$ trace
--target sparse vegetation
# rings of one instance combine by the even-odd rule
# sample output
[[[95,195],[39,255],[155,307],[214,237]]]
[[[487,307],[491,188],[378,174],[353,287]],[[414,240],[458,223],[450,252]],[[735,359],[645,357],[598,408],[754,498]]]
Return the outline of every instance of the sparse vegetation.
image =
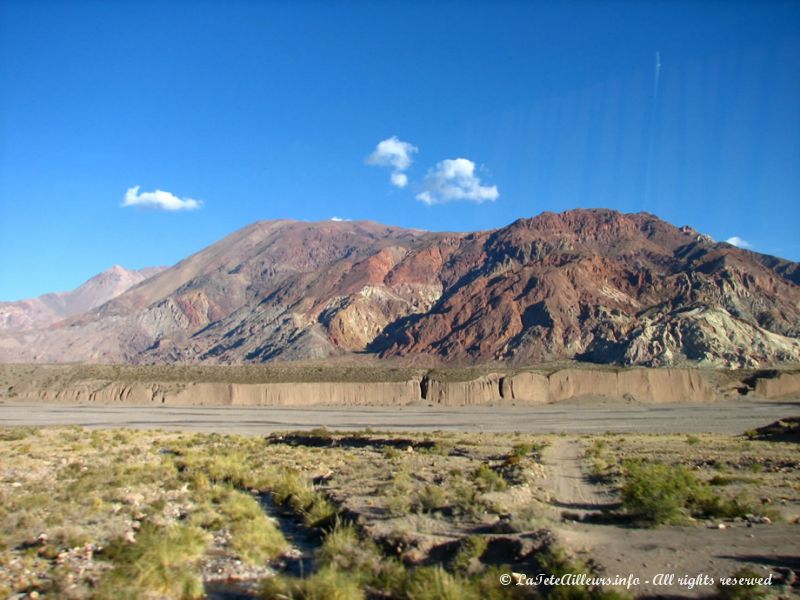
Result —
[[[547,441],[527,435],[437,434],[344,433],[324,430],[268,438],[67,428],[16,431],[4,428],[0,442],[0,591],[6,595],[37,593],[61,598],[201,597],[205,580],[221,566],[222,572],[261,578],[288,559],[281,556],[294,544],[280,532],[287,524],[310,532],[317,570],[303,578],[283,574],[262,582],[265,598],[494,598],[614,598],[613,591],[594,589],[498,586],[498,577],[513,567],[500,564],[504,552],[524,570],[555,573],[568,569],[591,570],[591,561],[577,561],[556,550],[537,550],[522,558],[491,540],[499,536],[533,539],[560,523],[540,483],[546,472],[538,462]],[[720,519],[774,514],[780,496],[794,497],[800,487],[785,450],[762,440],[743,450],[741,441],[704,435],[702,444],[686,443],[686,436],[626,437],[605,435],[586,438],[587,458],[604,462],[606,473],[622,474],[624,510],[645,525],[683,521],[689,516]],[[767,488],[771,497],[754,502],[747,490]],[[763,466],[758,477],[750,473],[753,463]]]
[[[762,508],[739,497],[727,498],[718,495],[711,485],[701,481],[688,469],[681,465],[673,466],[655,462],[630,462],[625,465],[625,477],[621,492],[624,508],[639,522],[652,526],[679,521],[686,516],[729,518],[741,517],[750,514],[762,514]]]

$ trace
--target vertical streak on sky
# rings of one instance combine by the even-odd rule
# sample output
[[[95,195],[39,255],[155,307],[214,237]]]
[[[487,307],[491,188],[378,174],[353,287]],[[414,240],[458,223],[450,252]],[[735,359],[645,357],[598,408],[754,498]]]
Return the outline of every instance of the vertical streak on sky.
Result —
[[[652,104],[648,128],[648,140],[645,168],[643,209],[650,210],[649,202],[650,180],[651,164],[653,152],[654,140],[654,133],[656,121],[661,63],[660,53],[657,49],[655,55],[653,89]]]

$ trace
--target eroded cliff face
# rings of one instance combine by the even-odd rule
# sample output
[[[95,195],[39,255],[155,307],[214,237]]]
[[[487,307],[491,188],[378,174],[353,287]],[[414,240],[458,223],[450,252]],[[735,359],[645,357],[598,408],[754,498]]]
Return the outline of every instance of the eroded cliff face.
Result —
[[[471,378],[453,380],[436,372],[426,373],[400,380],[342,381],[270,381],[249,383],[216,381],[177,381],[173,380],[128,382],[99,378],[81,378],[67,367],[60,371],[49,366],[45,374],[24,377],[1,366],[0,399],[7,402],[32,402],[111,405],[118,404],[141,405],[158,404],[212,406],[383,406],[432,405],[447,407],[515,405],[538,405],[572,400],[597,401],[607,400],[645,403],[718,402],[744,396],[769,399],[800,397],[800,372],[792,371],[741,372],[692,369],[658,368],[609,369],[571,368],[558,369],[551,372],[517,371],[506,373],[489,373]]]
[[[800,362],[800,289],[797,264],[715,242],[688,227],[677,228],[647,213],[624,214],[600,208],[543,214],[496,230],[471,233],[432,233],[365,222],[260,222],[245,228],[143,282],[105,304],[49,329],[0,334],[0,361],[160,364],[232,364],[319,359],[368,353],[382,358],[405,357],[420,364],[477,364],[496,361],[517,367],[566,360],[627,366],[757,368]]]

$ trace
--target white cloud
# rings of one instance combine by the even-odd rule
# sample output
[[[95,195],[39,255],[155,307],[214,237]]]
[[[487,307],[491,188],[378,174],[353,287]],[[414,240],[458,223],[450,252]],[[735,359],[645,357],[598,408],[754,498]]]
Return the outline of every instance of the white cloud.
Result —
[[[202,202],[191,198],[179,198],[169,192],[158,189],[152,192],[147,192],[139,193],[140,186],[135,186],[127,190],[122,206],[135,206],[159,209],[168,211],[191,210],[195,210],[201,207]]]
[[[738,236],[734,236],[727,239],[726,242],[730,244],[739,248],[747,249],[752,248],[752,245],[747,241]]]
[[[351,221],[351,219],[343,218],[336,216],[334,216],[330,218],[331,221],[336,222],[342,222]]]
[[[424,191],[416,195],[417,199],[429,205],[446,203],[452,201],[468,201],[478,203],[497,200],[499,192],[496,186],[489,186],[481,185],[480,178],[475,175],[475,163],[464,158],[442,160],[434,169],[428,172],[423,184]]]
[[[418,152],[418,148],[407,142],[399,140],[395,135],[378,143],[375,150],[367,159],[367,163],[373,165],[391,167],[396,170],[403,171],[407,169],[412,163],[411,154]]]
[[[366,161],[368,165],[387,167],[391,168],[392,172],[390,180],[393,185],[400,188],[406,187],[409,178],[403,172],[409,168],[412,163],[411,155],[418,153],[418,148],[410,143],[399,140],[395,135],[378,143],[374,151],[367,157]]]
[[[390,180],[393,185],[399,188],[403,188],[407,185],[408,181],[408,177],[405,173],[397,172],[393,172],[391,175]]]

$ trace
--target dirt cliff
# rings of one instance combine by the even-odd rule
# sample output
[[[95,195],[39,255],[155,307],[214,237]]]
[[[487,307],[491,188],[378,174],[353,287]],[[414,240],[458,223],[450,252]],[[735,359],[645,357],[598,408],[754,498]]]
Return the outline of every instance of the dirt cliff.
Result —
[[[472,375],[462,372],[454,375],[446,370],[372,373],[367,377],[346,379],[332,370],[317,373],[314,381],[290,380],[298,375],[239,378],[227,376],[224,370],[186,374],[166,369],[157,374],[141,373],[136,381],[130,376],[136,369],[121,372],[112,368],[105,372],[86,373],[80,366],[56,365],[38,366],[0,365],[0,401],[82,404],[151,404],[225,406],[295,406],[318,405],[353,406],[400,406],[418,404],[449,406],[533,405],[573,400],[599,401],[606,400],[646,403],[717,402],[745,396],[769,399],[800,397],[800,371],[724,371],[708,369],[642,368],[624,369],[594,368],[556,368],[549,371],[536,371],[515,369]]]

